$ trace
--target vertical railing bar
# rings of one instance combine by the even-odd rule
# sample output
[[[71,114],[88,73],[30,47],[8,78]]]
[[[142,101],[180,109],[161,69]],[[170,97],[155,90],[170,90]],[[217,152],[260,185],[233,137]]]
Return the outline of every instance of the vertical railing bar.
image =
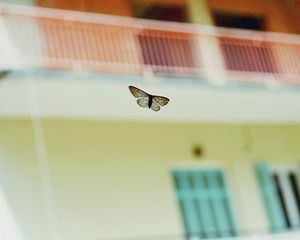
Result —
[[[144,29],[147,30],[143,32],[145,37],[146,47],[148,51],[149,55],[150,64],[152,68],[153,69],[157,70],[157,64],[155,58],[155,56],[153,50],[154,49],[151,42],[152,42],[151,37],[151,32],[147,32],[149,31],[148,29]]]
[[[105,46],[105,41],[103,41],[103,35],[104,29],[102,29],[102,24],[101,26],[100,24],[96,26],[96,34],[95,36],[97,41],[97,45],[100,46],[97,48],[99,53],[99,63],[102,68],[102,66],[107,67],[108,65],[108,61],[106,49],[104,46]]]
[[[177,33],[176,32],[174,39],[176,40],[176,44],[177,49],[174,53],[176,61],[176,67],[178,68],[179,74],[186,75],[188,75],[188,73],[187,69],[189,65],[187,61],[188,53],[185,48],[184,43],[185,39],[180,35]]]
[[[163,35],[160,31],[155,31],[151,30],[151,35],[153,50],[156,62],[156,66],[158,67],[158,71],[161,72],[165,72],[165,69],[168,68],[168,62],[166,62],[166,59],[167,55],[168,55],[163,46],[165,42],[165,39]]]

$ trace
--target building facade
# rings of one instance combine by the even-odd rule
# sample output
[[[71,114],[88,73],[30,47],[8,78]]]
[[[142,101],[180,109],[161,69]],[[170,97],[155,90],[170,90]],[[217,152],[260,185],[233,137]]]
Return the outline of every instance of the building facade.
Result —
[[[300,235],[299,149],[300,137],[299,86],[300,42],[297,10],[300,6],[298,1],[252,1],[184,0],[162,1],[157,0],[63,1],[21,1],[31,6],[0,4],[1,60],[0,107],[0,208],[5,214],[0,217],[5,224],[1,232],[5,239],[67,239],[190,239],[298,239]],[[157,113],[139,108],[128,90],[130,84],[155,94],[168,96],[171,102]]]

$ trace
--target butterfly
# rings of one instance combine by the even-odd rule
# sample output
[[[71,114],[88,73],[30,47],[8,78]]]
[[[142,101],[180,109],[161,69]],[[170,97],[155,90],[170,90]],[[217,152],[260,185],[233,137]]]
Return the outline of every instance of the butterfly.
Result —
[[[129,86],[129,89],[133,96],[137,98],[138,98],[137,103],[138,105],[142,107],[146,107],[150,108],[155,111],[159,111],[161,106],[162,106],[166,105],[169,101],[170,100],[166,97],[153,95],[147,93],[140,89],[133,86]]]

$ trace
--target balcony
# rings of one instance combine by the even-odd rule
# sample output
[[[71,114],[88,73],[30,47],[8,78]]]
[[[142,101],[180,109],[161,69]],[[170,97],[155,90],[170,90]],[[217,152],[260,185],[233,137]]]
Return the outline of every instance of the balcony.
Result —
[[[210,26],[143,20],[132,18],[30,7],[13,6],[0,4],[0,70],[13,70],[32,73],[31,78],[48,78],[49,74],[65,72],[72,74],[67,76],[68,79],[86,78],[76,73],[95,74],[93,78],[99,80],[98,84],[94,81],[75,82],[71,87],[64,81],[54,81],[62,76],[50,77],[52,81],[36,81],[41,113],[47,116],[102,118],[127,118],[132,119],[149,118],[136,110],[136,106],[124,112],[120,111],[120,102],[131,104],[133,99],[122,98],[125,87],[131,84],[145,85],[148,79],[152,83],[150,90],[158,93],[162,91],[172,99],[178,100],[175,105],[170,104],[163,118],[169,120],[218,121],[298,122],[300,118],[299,106],[300,102],[299,94],[295,91],[300,83],[300,37],[295,35],[219,28]],[[29,115],[28,100],[25,83],[20,81],[12,81],[2,85],[0,92],[0,115]],[[110,102],[110,107],[97,112],[95,103]],[[250,92],[251,86],[265,89],[265,85],[273,91],[262,91]],[[204,111],[193,111],[185,107],[192,105],[191,101]],[[108,80],[115,86],[99,85],[100,79]],[[120,101],[107,94],[108,91],[118,94]],[[157,85],[157,79],[163,79],[166,84]],[[41,76],[37,74],[41,69],[48,74]],[[81,90],[81,102],[75,99]],[[219,88],[211,88],[211,85],[226,86]],[[23,79],[23,74],[12,78]],[[288,89],[288,91],[278,91],[278,89]],[[203,83],[204,88],[196,87]],[[235,86],[228,90],[227,86]],[[11,102],[9,106],[4,102]],[[223,109],[218,112],[214,109]],[[247,90],[241,93],[241,89]],[[181,111],[180,117],[177,111]]]
[[[150,73],[181,77],[205,79],[210,81],[264,83],[268,81],[274,81],[284,84],[300,84],[300,37],[291,35],[250,31],[244,31],[178,23],[170,23],[158,21],[148,21],[122,17],[74,12],[22,7],[10,7],[6,5],[0,5],[2,36],[5,30],[7,38],[2,40],[2,47],[8,51],[7,47],[9,40],[13,41],[15,49],[11,45],[10,59],[2,60],[1,68],[20,68],[24,67],[71,70],[83,70],[90,71],[137,74]]]

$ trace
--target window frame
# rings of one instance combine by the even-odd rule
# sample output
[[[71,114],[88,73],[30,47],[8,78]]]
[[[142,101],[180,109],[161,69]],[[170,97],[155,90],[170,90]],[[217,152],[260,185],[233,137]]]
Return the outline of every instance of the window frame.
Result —
[[[295,229],[299,229],[299,225],[290,227],[288,221],[291,219],[289,215],[286,215],[291,211],[295,211],[296,207],[287,209],[285,199],[288,194],[293,197],[291,191],[287,191],[282,188],[282,183],[287,187],[288,175],[285,174],[291,171],[297,174],[298,179],[297,183],[298,191],[300,191],[300,169],[299,164],[291,162],[283,164],[281,163],[270,163],[263,161],[264,162],[259,162],[255,165],[256,175],[259,187],[261,192],[266,213],[268,218],[268,222],[270,227],[270,232],[280,232],[291,231]],[[285,181],[279,180],[280,190],[277,184],[274,179],[274,172],[278,176],[287,176]],[[282,205],[282,200],[285,205]],[[279,172],[282,175],[278,175]],[[289,188],[291,185],[289,182]],[[299,212],[296,210],[297,214]]]
[[[284,199],[286,206],[287,211],[289,220],[291,224],[291,228],[287,227],[287,229],[299,228],[300,224],[300,218],[299,211],[293,191],[292,187],[289,181],[288,176],[289,173],[294,173],[297,178],[298,187],[298,191],[300,191],[300,175],[299,166],[296,164],[274,164],[270,166],[270,171],[272,175],[276,174],[279,178],[279,183],[281,187],[283,194]]]

